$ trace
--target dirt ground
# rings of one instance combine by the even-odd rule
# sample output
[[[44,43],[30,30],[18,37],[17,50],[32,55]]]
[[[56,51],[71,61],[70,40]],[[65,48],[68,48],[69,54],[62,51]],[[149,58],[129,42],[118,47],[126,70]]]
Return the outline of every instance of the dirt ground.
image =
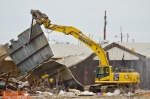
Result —
[[[150,96],[136,96],[132,97],[122,96],[85,96],[71,97],[42,97],[36,96],[32,96],[33,99],[150,99]]]

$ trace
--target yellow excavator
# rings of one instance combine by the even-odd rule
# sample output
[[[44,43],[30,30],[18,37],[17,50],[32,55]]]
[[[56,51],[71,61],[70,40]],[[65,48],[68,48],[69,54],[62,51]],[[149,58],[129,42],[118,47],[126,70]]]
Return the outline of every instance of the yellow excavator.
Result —
[[[48,29],[59,32],[63,33],[67,35],[71,35],[82,42],[84,44],[94,51],[95,53],[99,58],[100,63],[98,67],[97,66],[95,81],[95,85],[92,85],[89,87],[90,91],[96,92],[99,91],[109,91],[113,88],[117,86],[121,86],[123,89],[125,85],[126,88],[129,88],[130,85],[132,85],[132,88],[140,82],[139,77],[139,73],[136,72],[130,69],[122,69],[122,71],[117,72],[113,72],[112,66],[110,66],[105,52],[101,46],[102,45],[100,45],[91,39],[79,30],[74,27],[70,26],[66,26],[54,24],[51,24],[51,19],[50,21],[47,15],[43,13],[38,10],[31,10],[31,12],[33,19],[35,19],[38,24],[43,25],[44,25],[45,28]],[[111,92],[114,91],[113,89]]]

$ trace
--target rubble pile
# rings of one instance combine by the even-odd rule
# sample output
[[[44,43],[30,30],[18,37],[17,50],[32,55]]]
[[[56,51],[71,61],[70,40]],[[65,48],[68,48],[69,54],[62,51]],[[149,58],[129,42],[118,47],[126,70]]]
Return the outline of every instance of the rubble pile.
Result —
[[[9,72],[6,73],[0,72],[0,89],[1,93],[3,91],[20,91],[24,89],[22,88],[29,87],[29,85],[28,81],[23,82],[16,79],[11,75],[11,71],[12,72],[14,71],[12,70]]]
[[[97,98],[104,97],[102,98],[107,97],[105,98],[114,97],[114,98],[117,97],[115,98],[122,97],[144,97],[146,93],[144,93],[149,91],[139,90],[136,91],[140,91],[137,95],[137,92],[132,93],[130,92],[126,93],[122,93],[119,89],[115,90],[114,93],[109,92],[105,93],[103,92],[95,93],[87,91],[84,91],[82,92],[78,90],[74,89],[69,89],[68,91],[60,90],[61,91],[57,94],[54,94],[50,92],[45,92],[37,91],[37,94],[34,96],[39,98],[40,97],[44,98],[42,97],[49,98],[55,98],[53,99],[58,98],[78,98],[83,97],[83,98],[87,97],[91,96],[89,97]],[[72,91],[73,90],[75,91]]]
[[[49,78],[49,75],[45,75],[40,78],[38,78],[35,80],[30,81],[22,80],[22,78],[24,78],[28,75],[30,74],[26,73],[26,74],[16,77],[12,76],[11,73],[13,70],[6,73],[0,72],[0,88],[1,94],[4,91],[16,91],[21,92],[26,91],[29,95],[37,97],[42,97],[49,98],[54,97],[52,98],[65,97],[74,98],[84,96],[102,97],[125,97],[123,96],[127,97],[142,96],[147,95],[145,96],[150,96],[150,91],[146,90],[140,90],[142,89],[135,90],[135,93],[129,92],[126,93],[118,89],[116,89],[113,93],[109,92],[105,93],[105,92],[92,93],[94,92],[85,91],[81,92],[80,90],[68,88],[69,89],[65,89],[65,86],[63,84],[53,83],[52,82],[53,80]]]

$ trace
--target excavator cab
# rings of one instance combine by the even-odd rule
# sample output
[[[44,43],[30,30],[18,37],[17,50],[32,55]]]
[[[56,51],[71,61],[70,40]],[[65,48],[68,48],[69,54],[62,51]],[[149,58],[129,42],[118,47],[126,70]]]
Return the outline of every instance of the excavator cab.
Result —
[[[100,79],[105,77],[108,76],[109,76],[110,72],[109,71],[109,67],[104,67],[100,66],[102,67],[97,67],[96,72],[96,79],[97,77],[100,81]]]

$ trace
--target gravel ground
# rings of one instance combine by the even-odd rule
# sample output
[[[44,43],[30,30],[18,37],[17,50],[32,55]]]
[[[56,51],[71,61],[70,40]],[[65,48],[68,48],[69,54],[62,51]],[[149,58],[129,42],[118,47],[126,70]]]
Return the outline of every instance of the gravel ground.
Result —
[[[150,96],[136,96],[132,97],[118,96],[110,96],[112,97],[107,96],[103,97],[105,96],[79,96],[75,98],[76,97],[70,98],[72,97],[57,97],[59,96],[55,97],[57,96],[49,97],[42,97],[36,96],[32,96],[33,99],[150,99]]]

